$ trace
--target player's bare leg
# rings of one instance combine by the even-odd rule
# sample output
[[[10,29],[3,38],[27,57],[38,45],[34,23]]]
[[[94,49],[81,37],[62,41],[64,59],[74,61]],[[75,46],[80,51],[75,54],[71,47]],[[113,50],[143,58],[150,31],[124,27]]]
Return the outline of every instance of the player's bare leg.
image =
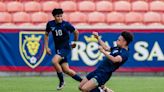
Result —
[[[86,82],[90,81],[86,78],[85,78],[80,82],[79,89],[80,91],[82,87]]]
[[[84,92],[89,92],[97,87],[97,83],[95,81],[97,80],[93,78],[87,82],[81,87],[81,91]]]
[[[59,63],[62,59],[63,58],[59,55],[55,55],[52,60],[54,67],[55,68],[57,72],[62,72],[62,69]]]
[[[54,68],[56,69],[57,74],[60,81],[58,87],[57,85],[57,90],[61,90],[64,86],[64,80],[62,72],[63,72],[62,69],[62,68],[59,63],[62,59],[63,58],[59,55],[55,55],[52,60]]]
[[[68,64],[69,63],[65,62],[61,64],[64,74],[65,73],[72,77],[74,79],[80,82],[82,81],[82,78],[78,75],[77,74],[74,70],[70,69]]]

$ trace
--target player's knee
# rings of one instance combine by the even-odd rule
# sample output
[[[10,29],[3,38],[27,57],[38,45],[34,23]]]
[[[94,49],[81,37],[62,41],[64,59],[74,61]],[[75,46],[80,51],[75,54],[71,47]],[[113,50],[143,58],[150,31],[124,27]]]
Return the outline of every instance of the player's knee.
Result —
[[[53,65],[58,64],[58,62],[53,60],[52,59],[52,64],[55,64]]]
[[[64,73],[69,75],[69,70],[63,69],[63,71]]]
[[[52,63],[55,64],[59,63],[59,62],[61,59],[62,58],[58,55],[55,55],[52,60]]]

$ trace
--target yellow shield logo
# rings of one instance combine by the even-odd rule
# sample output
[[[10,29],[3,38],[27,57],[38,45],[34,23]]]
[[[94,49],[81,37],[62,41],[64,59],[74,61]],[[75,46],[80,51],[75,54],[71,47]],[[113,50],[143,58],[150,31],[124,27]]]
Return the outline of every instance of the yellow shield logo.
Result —
[[[34,31],[28,32],[30,31],[26,32],[28,31],[24,32],[22,30],[19,34],[19,49],[21,56],[27,65],[32,68],[36,68],[43,60],[46,54],[46,52],[44,48],[44,32],[39,32],[35,31],[34,33]]]

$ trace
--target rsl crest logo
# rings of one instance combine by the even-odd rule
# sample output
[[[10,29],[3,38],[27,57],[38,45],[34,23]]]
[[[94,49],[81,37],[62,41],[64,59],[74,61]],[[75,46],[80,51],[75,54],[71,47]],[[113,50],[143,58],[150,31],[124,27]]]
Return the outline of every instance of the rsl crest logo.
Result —
[[[30,32],[29,31],[27,32],[20,32],[19,35],[19,48],[21,56],[27,65],[32,68],[36,68],[43,60],[46,54],[46,52],[44,48],[44,32],[32,32],[34,31]]]

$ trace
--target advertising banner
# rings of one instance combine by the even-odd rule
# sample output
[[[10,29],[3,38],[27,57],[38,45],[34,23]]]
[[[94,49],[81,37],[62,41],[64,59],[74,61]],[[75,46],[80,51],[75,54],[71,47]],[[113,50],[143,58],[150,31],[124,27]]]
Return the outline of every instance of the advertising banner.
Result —
[[[55,54],[55,46],[53,40],[52,34],[49,35],[49,47],[51,48],[52,54],[53,55],[47,55],[45,50],[44,47],[44,30],[31,30],[9,29],[0,29],[0,71],[14,71],[27,72],[25,71],[32,72],[47,72],[54,71],[53,67],[52,66],[52,59]],[[129,45],[130,55],[130,56],[127,62],[121,67],[116,71],[121,72],[164,72],[164,29],[157,29],[159,30],[151,29],[129,29],[128,31],[132,32],[134,35],[134,41]],[[76,48],[72,49],[72,53],[68,56],[69,60],[68,61],[70,67],[76,71],[83,72],[89,72],[93,70],[102,62],[105,57],[98,49],[99,44],[98,44],[97,40],[93,37],[92,32],[95,31],[99,32],[101,39],[105,41],[105,43],[109,46],[114,46],[116,45],[116,41],[119,35],[123,30],[124,29],[79,29],[80,34],[79,35],[79,41],[75,44],[78,44]],[[70,42],[73,38],[72,34],[71,35]]]

